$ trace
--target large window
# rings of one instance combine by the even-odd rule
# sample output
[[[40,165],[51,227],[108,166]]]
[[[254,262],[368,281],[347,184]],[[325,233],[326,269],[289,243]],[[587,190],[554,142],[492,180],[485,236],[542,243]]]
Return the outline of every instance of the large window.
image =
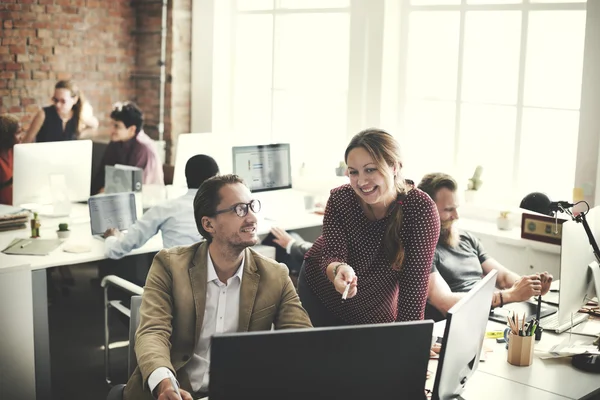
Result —
[[[455,175],[463,189],[478,164],[484,168],[481,194],[486,201],[515,205],[522,196],[533,191],[545,191],[552,199],[570,199],[574,184],[585,33],[585,3],[580,1],[420,0],[405,0],[401,18],[406,27],[400,43],[404,52],[400,68],[404,73],[400,96],[401,122],[400,137],[405,149],[406,173],[418,179],[424,172],[447,171]]]
[[[291,143],[294,176],[303,164],[305,175],[331,176],[351,135],[370,126],[384,127],[395,134],[403,147],[405,176],[417,181],[426,172],[445,171],[454,174],[463,190],[478,164],[484,169],[480,199],[514,207],[527,192],[544,191],[553,199],[570,199],[575,176],[586,15],[586,1],[567,0],[212,0],[214,21],[212,59],[198,61],[213,63],[210,79],[212,113],[209,129],[229,135],[235,144]]]
[[[342,158],[347,138],[346,128],[349,76],[350,18],[350,0],[239,0],[231,2],[228,10],[222,10],[220,19],[229,30],[216,38],[215,45],[228,48],[230,52],[217,59],[213,69],[219,78],[214,88],[215,96],[222,96],[224,90],[231,98],[220,103],[222,107],[214,108],[213,125],[233,134],[237,143],[258,144],[276,142],[290,142],[295,173],[303,163],[306,173],[318,173],[322,167],[332,172]]]

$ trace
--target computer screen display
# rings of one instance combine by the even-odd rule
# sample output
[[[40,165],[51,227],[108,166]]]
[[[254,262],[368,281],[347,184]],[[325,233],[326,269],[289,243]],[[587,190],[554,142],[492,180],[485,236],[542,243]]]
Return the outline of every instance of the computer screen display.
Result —
[[[53,182],[65,182],[67,193],[61,193],[61,197],[66,197],[70,202],[85,201],[89,198],[91,182],[92,154],[92,140],[74,140],[67,141],[18,144],[14,146],[13,197],[13,204],[17,206],[25,203],[52,204],[56,194],[52,191],[61,190]]]
[[[103,234],[108,228],[116,228],[122,231],[128,229],[136,220],[136,208],[135,193],[128,193],[104,194],[91,197],[88,200],[91,230],[93,235],[98,235]]]
[[[448,312],[443,341],[434,384],[433,400],[455,399],[460,397],[466,383],[478,366],[487,324],[487,316],[491,307],[493,294],[496,288],[497,271],[492,270],[470,291],[458,302]]]
[[[252,192],[256,192],[292,188],[290,160],[290,144],[271,144],[265,145],[233,147],[233,172],[243,178],[245,182]]]
[[[397,323],[305,329],[290,329],[262,332],[244,332],[220,334],[212,336],[211,345],[209,400],[253,399],[274,400],[338,399],[351,400],[423,399],[427,367],[429,360],[433,325],[433,321],[412,321]]]

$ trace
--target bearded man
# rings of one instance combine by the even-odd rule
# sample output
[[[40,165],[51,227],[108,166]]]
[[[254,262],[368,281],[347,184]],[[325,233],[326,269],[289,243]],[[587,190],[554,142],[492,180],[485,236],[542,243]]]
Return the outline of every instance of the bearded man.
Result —
[[[431,173],[424,176],[417,188],[428,194],[436,204],[440,217],[441,228],[439,240],[436,248],[429,283],[428,302],[444,315],[467,292],[472,288],[492,270],[498,270],[496,287],[499,289],[494,293],[492,307],[501,307],[508,303],[525,301],[533,296],[544,295],[549,291],[553,276],[547,272],[540,273],[522,277],[508,269],[486,253],[479,239],[470,233],[458,229],[455,223],[459,220],[457,193],[457,182],[449,175],[442,173]]]

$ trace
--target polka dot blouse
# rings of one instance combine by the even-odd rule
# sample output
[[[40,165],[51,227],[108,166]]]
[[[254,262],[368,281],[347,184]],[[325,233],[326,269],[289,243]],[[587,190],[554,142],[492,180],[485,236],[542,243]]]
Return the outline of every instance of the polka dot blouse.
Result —
[[[383,242],[389,215],[380,220],[370,221],[361,208],[358,197],[349,185],[344,185],[332,190],[326,209],[322,233],[306,256],[305,266],[308,285],[329,311],[349,324],[380,323],[423,319],[428,289],[428,280],[440,229],[439,217],[436,206],[428,195],[417,189],[410,190],[400,205],[403,209],[403,223],[401,235],[405,251],[404,264],[400,272],[393,270],[385,252]],[[358,294],[344,302],[326,275],[326,267],[333,262],[345,262],[353,268],[358,278]]]

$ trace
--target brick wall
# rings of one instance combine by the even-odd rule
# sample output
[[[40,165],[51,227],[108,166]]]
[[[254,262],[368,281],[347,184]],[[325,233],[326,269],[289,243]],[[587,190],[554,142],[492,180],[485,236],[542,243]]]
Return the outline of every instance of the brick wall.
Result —
[[[28,126],[38,107],[50,104],[54,84],[61,79],[74,79],[89,100],[101,125],[100,133],[106,133],[112,103],[133,97],[135,88],[130,78],[135,58],[135,43],[130,32],[135,24],[135,16],[129,0],[111,0],[110,8],[105,1],[85,0],[1,0],[0,5],[0,43],[0,113],[12,113],[21,118],[24,126]]]
[[[137,102],[145,115],[147,134],[158,139],[160,72],[159,62],[160,56],[162,3],[156,0],[0,0],[0,112],[18,115],[26,128],[39,107],[49,105],[55,82],[61,79],[74,79],[90,102],[100,122],[99,137],[108,134],[108,122],[112,104],[117,101],[132,100]],[[167,51],[166,65],[167,81],[165,97],[165,139],[167,143],[167,162],[169,158],[170,139],[180,133],[189,132],[190,126],[191,16],[192,0],[169,0],[168,8]]]

